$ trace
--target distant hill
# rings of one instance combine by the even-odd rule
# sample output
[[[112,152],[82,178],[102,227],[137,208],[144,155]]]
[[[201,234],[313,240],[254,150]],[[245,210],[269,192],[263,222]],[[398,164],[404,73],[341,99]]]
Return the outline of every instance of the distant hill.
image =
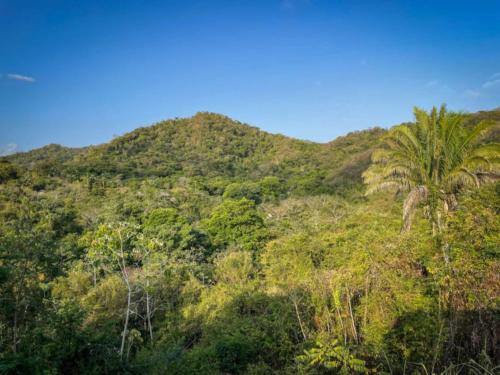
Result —
[[[287,182],[295,190],[327,192],[339,184],[360,182],[360,173],[368,163],[370,151],[385,131],[379,128],[353,133],[326,144],[321,144],[268,133],[218,114],[203,112],[188,118],[167,120],[148,127],[139,128],[105,144],[77,149],[68,148],[57,145],[51,145],[24,153],[20,153],[4,158],[26,170],[35,170],[39,173],[73,179],[83,176],[118,176],[125,179],[132,178],[180,176],[209,178],[220,177],[232,179],[257,179],[267,176],[276,176]]]
[[[102,145],[76,149],[55,145],[50,145],[24,153],[18,153],[4,158],[22,169],[44,175],[75,179],[85,176],[118,177],[122,179],[154,177],[172,177],[179,176],[209,179],[220,177],[235,180],[255,180],[268,176],[276,176],[286,183],[290,191],[325,193],[342,190],[361,183],[361,174],[369,162],[371,153],[386,130],[379,128],[350,133],[325,144],[299,140],[277,134],[271,134],[216,113],[201,112],[191,117],[163,121],[148,127],[139,128]],[[474,124],[482,120],[488,120],[500,123],[500,108],[492,111],[483,111],[469,115],[469,123]],[[493,137],[498,138],[499,134],[495,133]]]
[[[49,145],[26,152],[20,152],[1,158],[29,170],[33,170],[37,169],[43,173],[52,174],[50,173],[60,174],[61,168],[64,164],[73,160],[78,155],[86,152],[86,148],[72,148],[66,147],[56,144],[49,144]]]

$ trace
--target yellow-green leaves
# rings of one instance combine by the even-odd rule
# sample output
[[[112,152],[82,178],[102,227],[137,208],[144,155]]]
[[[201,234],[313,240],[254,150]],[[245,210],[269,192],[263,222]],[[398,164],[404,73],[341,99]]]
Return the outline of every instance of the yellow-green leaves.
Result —
[[[466,118],[463,114],[448,112],[444,104],[438,111],[435,107],[428,113],[418,108],[414,110],[416,123],[411,125],[402,125],[392,128],[385,138],[381,149],[373,153],[372,160],[373,164],[363,173],[364,181],[368,185],[367,194],[383,190],[410,191],[403,215],[403,230],[408,230],[411,226],[412,217],[419,204],[426,206],[430,212],[429,218],[436,234],[444,229],[448,207],[445,204],[448,195],[455,194],[464,188],[477,187],[486,182],[496,179],[500,176],[500,146],[496,144],[478,144],[484,133],[492,127],[493,123],[483,122],[473,127],[464,125]]]

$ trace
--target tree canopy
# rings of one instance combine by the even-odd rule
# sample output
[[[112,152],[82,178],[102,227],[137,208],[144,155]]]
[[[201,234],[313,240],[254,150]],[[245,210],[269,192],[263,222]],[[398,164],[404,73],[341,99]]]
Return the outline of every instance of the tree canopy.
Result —
[[[498,342],[500,301],[500,186],[498,172],[500,111],[459,114],[442,108],[427,112],[416,108],[414,123],[352,133],[324,145],[266,133],[217,114],[200,113],[191,118],[170,120],[136,130],[103,145],[77,149],[54,145],[0,158],[0,374],[443,374],[498,374],[500,353]]]

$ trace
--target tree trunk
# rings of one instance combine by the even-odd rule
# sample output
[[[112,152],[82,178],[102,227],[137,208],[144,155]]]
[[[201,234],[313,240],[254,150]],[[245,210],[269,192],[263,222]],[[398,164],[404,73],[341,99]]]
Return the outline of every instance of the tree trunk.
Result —
[[[297,317],[301,331],[304,340],[307,340],[307,336],[305,332],[304,328],[300,314],[297,303],[295,300],[295,297],[292,297],[292,302],[294,306]]]
[[[446,265],[449,265],[450,260],[449,259],[448,251],[449,247],[449,244],[445,242],[441,246],[442,251],[444,260]]]
[[[151,321],[150,301],[150,299],[149,292],[146,292],[146,310],[147,321],[149,332],[151,343],[153,340],[153,335]]]
[[[118,232],[120,240],[120,255],[121,257],[120,262],[120,266],[123,278],[127,288],[127,303],[125,319],[123,332],[122,333],[122,337],[120,351],[120,358],[123,358],[123,356],[128,329],[131,301],[131,296],[132,292],[130,284],[129,277],[126,266],[125,261],[125,256],[123,246],[123,240],[120,232]]]
[[[13,338],[12,349],[13,353],[17,353],[17,335],[18,329],[17,324],[18,326],[17,320],[18,322],[17,305],[17,300],[14,312],[13,332]]]
[[[127,282],[127,291],[128,289],[127,298],[127,304],[125,320],[124,327],[122,334],[122,337],[120,351],[120,359],[121,357],[122,359],[125,346],[126,338],[128,330],[128,326],[130,313],[131,297],[131,290],[127,279],[126,284]]]
[[[341,314],[338,306],[336,304],[335,306],[336,310],[340,326],[341,326],[342,331],[344,339],[344,345],[347,345],[347,335],[343,322]]]
[[[94,289],[96,287],[97,279],[97,273],[95,265],[93,263],[93,285]]]
[[[347,288],[348,305],[351,319],[353,334],[354,338],[356,343],[358,343],[358,336],[356,327],[353,315],[352,307],[351,302],[351,297],[349,289]]]

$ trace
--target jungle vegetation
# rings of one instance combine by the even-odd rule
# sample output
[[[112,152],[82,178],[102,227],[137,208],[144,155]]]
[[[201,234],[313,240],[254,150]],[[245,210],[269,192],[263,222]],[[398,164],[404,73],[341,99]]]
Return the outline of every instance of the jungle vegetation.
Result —
[[[500,109],[470,114],[450,112],[444,106],[427,111],[415,108],[415,121],[388,129],[376,128],[350,134],[323,145],[268,133],[214,113],[199,113],[190,118],[175,119],[138,129],[101,145],[75,149],[56,145],[0,158],[0,374],[494,374],[500,372]]]

